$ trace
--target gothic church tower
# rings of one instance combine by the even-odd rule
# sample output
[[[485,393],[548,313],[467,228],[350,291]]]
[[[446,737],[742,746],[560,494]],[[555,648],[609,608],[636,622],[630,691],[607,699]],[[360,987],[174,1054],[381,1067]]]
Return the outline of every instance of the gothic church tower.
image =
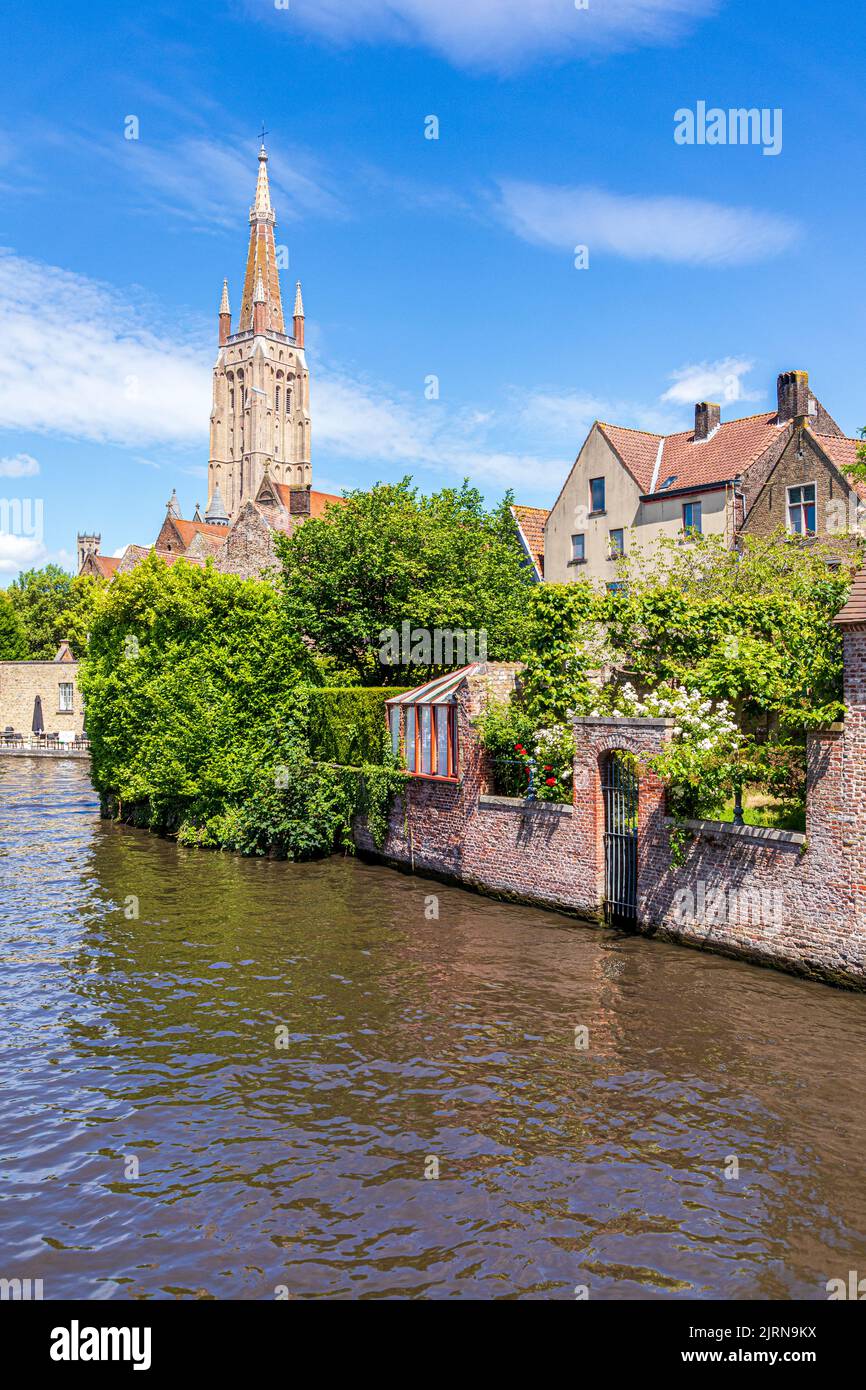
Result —
[[[312,480],[309,399],[309,374],[304,351],[304,312],[300,282],[297,287],[291,336],[285,329],[274,233],[276,218],[270,199],[267,152],[261,145],[255,202],[250,211],[250,239],[238,330],[232,334],[228,284],[224,282],[219,314],[219,350],[214,370],[206,521],[222,522],[234,520],[244,502],[255,498],[267,468],[271,481],[309,489]]]

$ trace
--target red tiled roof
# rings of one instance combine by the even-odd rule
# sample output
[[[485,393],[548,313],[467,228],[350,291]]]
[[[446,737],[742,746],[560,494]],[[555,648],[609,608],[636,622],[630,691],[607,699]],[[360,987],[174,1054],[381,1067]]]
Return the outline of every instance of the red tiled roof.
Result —
[[[600,428],[642,491],[648,492],[652,482],[659,445],[663,436],[644,431],[598,422]]]
[[[345,497],[310,490],[310,518],[320,519],[324,514],[327,504],[345,504]],[[286,509],[290,511],[290,496],[293,489],[287,484],[276,483],[272,485]]]
[[[93,558],[102,576],[109,580],[113,576],[119,566],[121,557],[113,557],[94,555]]]
[[[173,523],[187,548],[198,534],[221,541],[225,540],[229,527],[197,522],[180,520],[172,518]]]
[[[525,546],[532,560],[539,578],[543,578],[545,541],[544,528],[549,512],[545,509],[514,504],[510,509],[518,525]]]
[[[850,468],[859,462],[859,452],[865,441],[834,435],[824,435],[815,433],[813,436],[819,445],[843,475],[846,469]],[[858,479],[845,478],[861,500],[866,501],[866,483]]]
[[[666,436],[600,423],[600,427],[646,496],[660,496],[669,491],[687,488],[720,486],[745,472],[765,451],[778,436],[775,411],[723,422],[706,440],[696,441],[692,430]]]

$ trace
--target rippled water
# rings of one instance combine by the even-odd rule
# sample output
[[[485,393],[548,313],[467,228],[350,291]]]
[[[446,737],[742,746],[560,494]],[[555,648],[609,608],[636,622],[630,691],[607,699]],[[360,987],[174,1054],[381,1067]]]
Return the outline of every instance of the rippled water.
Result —
[[[866,1210],[862,1157],[866,1144],[866,999],[673,946],[626,937],[348,860],[296,866],[184,851],[145,834],[102,823],[81,762],[0,760],[0,1276],[43,1278],[45,1297],[272,1297],[281,1285],[293,1296],[570,1297],[584,1284],[593,1298],[824,1298],[826,1279],[866,1268]],[[429,894],[439,896],[439,921],[424,917]],[[589,1028],[589,1050],[575,1049],[575,1028]],[[739,1160],[739,1180],[725,1180],[731,1155]]]

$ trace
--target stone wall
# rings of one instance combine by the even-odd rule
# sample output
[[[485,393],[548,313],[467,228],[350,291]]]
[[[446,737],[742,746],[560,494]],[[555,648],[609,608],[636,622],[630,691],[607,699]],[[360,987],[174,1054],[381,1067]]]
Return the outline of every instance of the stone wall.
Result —
[[[453,784],[415,777],[393,809],[382,857],[417,871],[434,873],[497,896],[546,905],[598,922],[602,915],[604,894],[604,810],[600,772],[605,753],[619,748],[639,760],[637,930],[838,983],[866,987],[866,631],[845,632],[845,723],[808,739],[807,834],[707,822],[674,823],[666,814],[664,787],[645,764],[671,734],[669,720],[584,718],[575,722],[574,798],[571,806],[531,804],[490,795],[490,770],[472,722],[492,693],[500,698],[516,679],[516,668],[485,667],[458,692],[460,780]],[[359,850],[378,853],[363,823],[355,830]]]
[[[8,726],[26,736],[31,733],[35,698],[38,693],[41,697],[45,732],[82,732],[84,715],[82,701],[77,684],[78,663],[65,661],[38,661],[11,662],[0,662],[0,732]],[[73,713],[60,713],[59,687],[61,683],[73,683]]]

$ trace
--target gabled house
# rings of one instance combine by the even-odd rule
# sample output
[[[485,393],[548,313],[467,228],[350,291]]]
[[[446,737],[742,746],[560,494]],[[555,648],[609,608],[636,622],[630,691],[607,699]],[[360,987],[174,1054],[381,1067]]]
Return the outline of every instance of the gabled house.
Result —
[[[692,533],[719,534],[733,547],[741,534],[766,534],[781,527],[800,535],[835,534],[848,528],[841,522],[858,507],[860,487],[845,477],[841,468],[855,458],[858,441],[848,438],[810,390],[807,372],[786,372],[777,379],[777,410],[723,423],[719,404],[704,402],[696,404],[694,429],[666,436],[595,421],[545,525],[545,579],[554,583],[586,577],[599,584],[614,584],[618,555],[632,546],[647,547],[661,537],[685,537]]]

